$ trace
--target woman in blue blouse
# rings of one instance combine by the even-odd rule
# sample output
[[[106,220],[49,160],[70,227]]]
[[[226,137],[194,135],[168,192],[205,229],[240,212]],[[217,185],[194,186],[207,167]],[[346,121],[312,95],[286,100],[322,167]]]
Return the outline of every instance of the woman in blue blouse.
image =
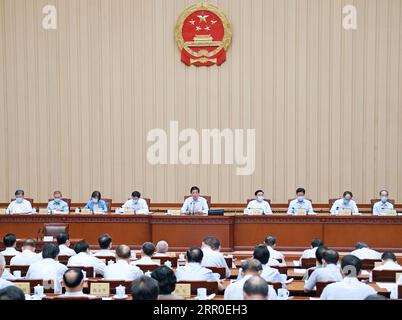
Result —
[[[85,208],[88,209],[90,209],[93,213],[98,212],[108,213],[108,209],[105,201],[101,199],[101,194],[99,191],[95,191],[92,193],[91,200],[86,204]]]

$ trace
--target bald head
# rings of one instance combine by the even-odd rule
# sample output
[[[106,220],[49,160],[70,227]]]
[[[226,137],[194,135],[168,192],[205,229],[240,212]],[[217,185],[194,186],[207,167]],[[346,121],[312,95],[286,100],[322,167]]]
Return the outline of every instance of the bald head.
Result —
[[[265,279],[264,279],[259,276],[254,276],[252,277],[246,281],[243,287],[243,294],[244,300],[267,300],[268,298],[268,285]]]
[[[70,268],[64,273],[63,278],[63,282],[67,292],[72,292],[81,291],[83,287],[83,282],[84,276],[82,271],[78,268]]]
[[[249,275],[259,275],[262,271],[262,266],[261,262],[256,259],[247,259],[242,265],[242,272],[244,276]]]
[[[116,258],[121,260],[125,260],[130,259],[131,255],[131,251],[129,247],[130,246],[124,245],[119,245],[116,249]]]
[[[157,253],[161,253],[164,254],[168,252],[168,243],[166,241],[162,240],[158,242],[156,246],[156,251]]]

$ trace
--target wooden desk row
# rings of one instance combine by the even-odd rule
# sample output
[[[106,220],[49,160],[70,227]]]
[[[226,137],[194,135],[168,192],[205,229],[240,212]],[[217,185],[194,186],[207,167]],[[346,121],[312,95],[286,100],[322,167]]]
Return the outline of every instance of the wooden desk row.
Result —
[[[402,217],[351,216],[341,217],[325,215],[305,216],[274,215],[270,216],[227,215],[223,216],[171,216],[154,214],[150,215],[90,215],[70,214],[66,215],[0,215],[0,237],[9,232],[15,233],[18,238],[36,238],[39,232],[45,223],[68,223],[70,238],[83,238],[96,247],[98,236],[106,232],[113,237],[113,244],[128,244],[134,249],[139,249],[142,243],[149,241],[156,242],[163,239],[169,242],[169,251],[184,251],[191,246],[200,246],[203,238],[208,235],[213,235],[220,239],[223,251],[253,250],[255,245],[262,242],[269,233],[278,237],[278,250],[292,251],[299,251],[309,247],[312,238],[317,237],[323,239],[326,245],[341,251],[351,251],[357,241],[365,241],[372,247],[381,251],[389,250],[395,252],[402,252]]]

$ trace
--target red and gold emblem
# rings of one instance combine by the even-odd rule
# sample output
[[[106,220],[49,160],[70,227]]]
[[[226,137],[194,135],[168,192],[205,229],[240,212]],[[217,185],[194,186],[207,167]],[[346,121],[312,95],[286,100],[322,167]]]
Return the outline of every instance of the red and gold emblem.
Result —
[[[200,3],[187,7],[177,20],[175,36],[177,44],[181,52],[181,60],[187,65],[203,66],[220,65],[226,61],[226,52],[231,44],[232,34],[232,29],[230,21],[226,15],[217,7],[208,3]]]

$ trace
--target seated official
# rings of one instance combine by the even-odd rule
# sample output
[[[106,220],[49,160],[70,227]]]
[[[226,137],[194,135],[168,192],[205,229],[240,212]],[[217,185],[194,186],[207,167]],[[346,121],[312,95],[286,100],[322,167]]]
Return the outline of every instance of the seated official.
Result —
[[[152,262],[152,257],[155,252],[155,247],[153,243],[149,242],[145,242],[142,246],[141,250],[142,256],[139,260],[133,261],[132,264],[137,265],[157,265],[157,263],[153,261]]]
[[[70,257],[66,266],[89,267],[93,266],[95,273],[99,274],[103,276],[105,271],[106,266],[104,262],[97,258],[91,255],[90,252],[88,243],[84,240],[77,242],[74,248],[76,255]],[[93,275],[88,275],[86,276],[90,277]]]
[[[93,255],[97,257],[113,256],[116,254],[115,253],[112,249],[111,251],[112,245],[112,240],[111,236],[107,234],[103,234],[98,238],[98,242],[100,249]]]
[[[63,255],[70,256],[76,255],[76,253],[73,249],[69,248],[71,243],[70,244],[69,235],[66,233],[61,233],[56,236],[56,239],[59,247],[60,253],[59,255]]]
[[[15,200],[11,202],[6,210],[6,212],[10,213],[11,214],[31,214],[33,213],[33,209],[31,204],[28,200],[24,199],[24,191],[22,190],[17,190],[15,193]]]
[[[319,246],[316,250],[315,254],[316,260],[316,266],[308,268],[305,273],[302,280],[306,281],[309,277],[309,271],[319,269],[324,267],[323,256],[324,252],[329,249],[325,246]]]
[[[376,202],[373,207],[373,215],[384,215],[384,211],[387,210],[393,210],[395,209],[393,204],[391,202],[390,203],[388,198],[389,194],[387,190],[383,190],[379,192],[380,196],[380,201]]]
[[[262,244],[256,246],[253,252],[253,258],[259,261],[262,265],[263,271],[262,269],[261,277],[265,279],[266,281],[270,282],[274,282],[283,283],[282,278],[278,270],[274,268],[270,267],[268,263],[270,259],[270,254],[266,246]],[[238,280],[242,279],[243,275],[242,274],[242,270],[239,270],[239,272],[237,280]]]
[[[318,247],[323,246],[324,246],[324,244],[322,240],[318,238],[314,238],[311,242],[311,248],[309,249],[304,250],[304,251],[302,255],[299,260],[300,264],[302,260],[303,259],[308,259],[315,258],[316,256],[315,254]]]
[[[289,204],[288,211],[286,212],[290,215],[294,215],[300,211],[307,214],[314,214],[314,213],[311,201],[305,198],[305,194],[306,192],[304,188],[298,188],[296,191],[296,199],[292,200]]]
[[[141,277],[133,281],[131,289],[131,293],[133,300],[158,300],[159,292],[159,286],[157,280],[156,280],[151,277],[145,276],[141,276]]]
[[[395,254],[391,252],[384,252],[381,257],[382,263],[381,265],[374,268],[373,270],[379,271],[386,270],[402,270],[402,266],[397,263],[397,259]]]
[[[26,300],[26,297],[23,291],[19,288],[13,285],[9,286],[8,286],[0,290],[0,301],[6,300],[13,301],[19,301]],[[1,283],[0,286],[1,288]]]
[[[243,290],[243,300],[268,300],[268,298],[269,288],[267,283],[262,277],[258,276],[252,276],[244,283]]]
[[[162,240],[158,242],[155,248],[156,248],[156,253],[155,251],[154,257],[163,257],[168,256],[167,252],[168,254],[169,247],[167,242],[163,240]]]
[[[143,272],[136,266],[130,264],[131,250],[127,245],[119,245],[116,249],[116,262],[112,264],[106,266],[104,274],[104,279],[111,280],[121,280],[132,281],[142,276]]]
[[[69,209],[68,204],[64,201],[62,199],[62,195],[60,191],[55,191],[53,194],[53,200],[49,201],[47,209],[49,213],[69,213]]]
[[[131,196],[131,200],[126,201],[122,207],[122,211],[124,212],[124,209],[130,209],[134,210],[134,213],[139,214],[148,214],[149,212],[148,204],[147,204],[146,200],[142,199],[141,196],[140,192],[136,191],[134,191]]]
[[[30,265],[42,259],[42,255],[35,252],[36,248],[36,242],[32,239],[26,239],[23,244],[22,249],[22,253],[13,257],[10,261],[10,265]]]
[[[107,213],[108,211],[108,209],[105,201],[101,199],[101,194],[99,191],[95,191],[92,193],[91,200],[86,204],[85,209],[89,209],[91,212],[96,213]]]
[[[364,283],[359,281],[357,277],[360,274],[362,265],[360,259],[352,255],[348,255],[342,258],[341,265],[341,270],[344,277],[342,281],[330,284],[325,287],[320,297],[321,300],[364,300],[367,296],[376,294],[377,292],[370,286]]]
[[[208,236],[203,239],[201,248],[203,252],[203,259],[201,263],[202,267],[224,267],[225,269],[226,278],[230,278],[231,274],[230,270],[223,255],[220,251],[221,247],[220,241],[216,237]]]
[[[29,268],[26,275],[26,279],[34,279],[53,280],[55,290],[57,289],[61,292],[61,284],[60,282],[62,278],[64,273],[68,268],[57,260],[59,253],[59,247],[52,243],[47,243],[43,246],[42,255],[43,259],[32,264]]]
[[[88,295],[83,293],[84,281],[84,275],[81,269],[77,268],[69,268],[63,275],[62,285],[65,289],[65,293],[57,297],[61,297],[68,299],[66,298],[73,297],[81,297],[94,298],[95,296]]]
[[[277,238],[271,234],[264,239],[264,242],[268,249],[270,253],[270,258],[280,261],[281,260],[284,264],[285,260],[285,256],[280,252],[274,249],[276,246]]]
[[[255,200],[250,201],[248,204],[246,209],[244,209],[244,214],[250,214],[252,211],[252,209],[261,209],[261,210],[264,215],[268,214],[272,214],[272,211],[270,206],[268,202],[264,200],[264,191],[262,190],[258,190],[254,192],[255,198]]]
[[[381,259],[381,253],[377,252],[376,250],[370,249],[366,243],[359,241],[355,246],[356,249],[349,254],[356,256],[357,257],[361,260],[372,259],[377,259],[377,260]]]
[[[340,210],[350,210],[352,214],[352,215],[356,215],[360,214],[357,206],[355,201],[353,200],[353,196],[352,192],[346,190],[343,194],[343,198],[336,200],[333,205],[330,211],[331,215],[338,215]]]
[[[173,270],[166,266],[161,266],[153,271],[150,276],[157,281],[159,286],[159,299],[170,300],[183,300],[184,298],[173,294],[176,287],[177,279]]]
[[[304,290],[306,292],[312,291],[315,287],[317,282],[337,282],[343,280],[342,274],[338,266],[339,254],[334,250],[330,249],[323,252],[323,267],[317,269],[313,271],[307,282],[305,283]]]
[[[242,271],[242,278],[233,282],[225,289],[224,296],[224,300],[243,300],[243,289],[245,282],[249,279],[254,276],[260,276],[263,269],[262,264],[258,260],[254,259],[249,259],[242,263],[241,273]],[[277,300],[277,295],[275,289],[269,284],[268,299],[271,300]]]
[[[7,280],[6,280],[2,277],[5,270],[6,264],[5,258],[0,252],[0,289],[1,289],[5,288],[9,286],[13,286],[15,285],[11,282]]]
[[[3,238],[3,245],[5,246],[5,250],[1,251],[0,253],[4,255],[5,256],[15,256],[21,254],[21,252],[17,250],[16,251],[17,240],[16,235],[11,233],[7,233]]]
[[[200,190],[198,187],[194,186],[190,189],[191,197],[189,197],[185,200],[181,209],[181,213],[183,214],[194,215],[198,213],[203,213],[204,215],[208,215],[209,208],[208,207],[207,200],[199,195],[200,194]]]

